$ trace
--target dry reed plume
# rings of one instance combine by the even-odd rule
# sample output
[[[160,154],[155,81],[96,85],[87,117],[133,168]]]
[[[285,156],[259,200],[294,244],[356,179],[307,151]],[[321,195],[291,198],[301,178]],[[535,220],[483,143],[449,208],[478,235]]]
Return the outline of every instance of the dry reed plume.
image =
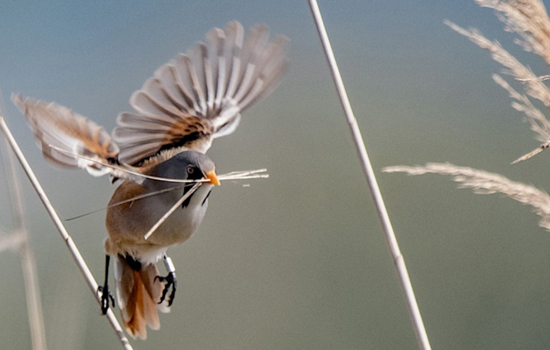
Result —
[[[517,60],[496,41],[492,41],[483,36],[479,30],[471,28],[466,30],[449,21],[444,21],[448,26],[459,33],[465,36],[480,47],[489,51],[493,59],[504,67],[503,73],[510,76],[522,84],[524,94],[519,93],[508,84],[503,78],[496,74],[492,76],[496,83],[508,91],[512,100],[512,107],[522,113],[533,131],[537,134],[536,139],[542,143],[537,149],[517,159],[513,163],[525,160],[539,153],[550,146],[550,123],[541,111],[533,105],[530,98],[540,101],[546,108],[550,108],[550,90],[544,82],[550,78],[548,75],[538,76],[530,69]],[[513,41],[528,52],[532,52],[539,56],[550,66],[550,20],[543,3],[539,0],[510,0],[506,1],[492,0],[476,0],[477,5],[494,9],[498,18],[505,24],[505,31],[512,32],[519,36]]]
[[[383,171],[388,173],[399,172],[403,172],[412,175],[437,174],[452,176],[454,181],[460,183],[459,188],[472,188],[476,194],[488,194],[501,193],[523,204],[529,205],[533,208],[535,213],[541,217],[539,225],[550,232],[550,196],[544,191],[523,183],[513,181],[501,175],[467,167],[462,167],[447,163],[428,163],[424,166],[394,166],[384,168]]]
[[[538,148],[517,159],[513,163],[529,159],[550,146],[550,123],[540,109],[535,106],[536,100],[543,104],[546,108],[550,108],[550,90],[545,82],[550,79],[550,75],[538,76],[514,57],[497,42],[489,40],[476,29],[465,29],[449,21],[444,21],[447,25],[473,42],[480,47],[489,51],[493,59],[504,67],[503,74],[510,76],[522,86],[523,93],[518,92],[504,78],[497,74],[493,74],[494,81],[508,92],[512,102],[512,107],[523,114],[524,118],[536,135],[536,139],[542,143]],[[501,175],[465,167],[461,167],[448,163],[429,163],[424,166],[395,166],[383,168],[384,172],[403,172],[411,175],[434,174],[449,175],[464,188],[470,188],[479,194],[501,193],[524,204],[532,206],[535,213],[541,217],[539,225],[550,232],[550,196],[544,191],[523,183],[512,181]],[[506,31],[518,34],[515,42],[525,50],[540,56],[550,67],[550,19],[541,0],[476,0],[477,5],[494,9],[498,18],[504,23]]]

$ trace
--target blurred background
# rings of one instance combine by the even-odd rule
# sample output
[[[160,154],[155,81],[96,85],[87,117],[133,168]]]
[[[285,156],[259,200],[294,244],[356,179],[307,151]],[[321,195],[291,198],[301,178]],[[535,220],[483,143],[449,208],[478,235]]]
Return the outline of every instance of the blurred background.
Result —
[[[149,331],[147,341],[131,341],[136,349],[418,349],[403,293],[371,201],[326,64],[306,1],[108,1],[80,2],[2,1],[0,16],[0,79],[7,122],[62,218],[68,218],[105,207],[114,189],[106,178],[92,178],[82,171],[59,170],[44,161],[22,116],[8,99],[12,92],[65,105],[112,130],[117,113],[129,109],[128,99],[158,67],[203,39],[209,29],[237,19],[247,28],[263,22],[275,33],[291,37],[290,72],[275,92],[245,113],[240,127],[232,136],[216,140],[209,153],[220,173],[267,167],[271,179],[225,184],[213,192],[207,217],[193,239],[169,252],[177,267],[180,288],[171,314],[161,315],[161,331]],[[487,53],[441,23],[446,18],[464,27],[477,26],[488,38],[495,39],[540,75],[549,71],[542,61],[520,49],[490,10],[480,8],[471,1],[319,1],[356,117],[357,116],[412,279],[433,349],[547,349],[550,344],[550,235],[537,226],[538,218],[529,209],[507,198],[474,195],[468,190],[457,190],[449,178],[437,176],[410,177],[379,172],[383,166],[447,161],[499,173],[544,189],[550,188],[548,153],[511,167],[510,162],[539,145],[526,125],[512,108],[506,92],[492,82],[491,74],[500,70]],[[120,349],[120,345],[27,180],[22,174],[31,244],[36,258],[49,349]],[[20,260],[15,252],[0,253],[0,349],[30,349],[31,345]],[[103,275],[104,211],[67,223],[68,229],[98,281]],[[0,227],[5,231],[13,227],[4,171],[0,174]]]

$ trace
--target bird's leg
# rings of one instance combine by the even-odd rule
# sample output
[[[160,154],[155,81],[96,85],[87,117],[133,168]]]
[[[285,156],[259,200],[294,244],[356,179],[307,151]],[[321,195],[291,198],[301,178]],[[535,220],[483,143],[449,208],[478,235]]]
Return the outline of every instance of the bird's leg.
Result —
[[[177,287],[177,283],[175,271],[175,267],[170,257],[164,255],[164,261],[165,267],[168,273],[165,277],[160,276],[156,276],[155,279],[156,281],[158,279],[161,283],[165,283],[165,285],[159,303],[160,305],[164,301],[171,285],[172,286],[172,290],[167,301],[169,306],[171,306],[175,297]]]
[[[107,312],[111,303],[114,308],[115,304],[114,299],[109,289],[108,282],[109,267],[110,261],[110,256],[106,254],[105,265],[105,278],[103,286],[98,286],[98,290],[101,294],[101,311],[104,316]]]

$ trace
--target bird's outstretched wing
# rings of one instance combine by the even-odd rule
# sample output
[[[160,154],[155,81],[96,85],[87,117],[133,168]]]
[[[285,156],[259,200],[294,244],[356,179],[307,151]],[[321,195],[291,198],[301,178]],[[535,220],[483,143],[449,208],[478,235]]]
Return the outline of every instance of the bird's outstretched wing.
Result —
[[[141,89],[132,94],[130,102],[135,112],[121,113],[116,121],[118,125],[113,132],[113,138],[120,147],[119,161],[135,166],[159,157],[166,151],[171,155],[186,149],[193,149],[205,153],[210,146],[212,139],[232,133],[240,122],[240,114],[259,99],[273,90],[287,70],[288,62],[285,56],[288,39],[284,37],[278,37],[269,42],[269,32],[267,26],[257,26],[251,29],[245,39],[241,23],[235,21],[227,23],[225,31],[214,27],[206,36],[206,43],[200,43],[186,55],[181,54],[173,60],[157,69],[153,77],[147,80]]]
[[[91,175],[100,176],[107,174],[139,182],[143,179],[127,172],[123,166],[118,165],[117,157],[120,149],[104,129],[93,122],[63,106],[52,103],[23,98],[19,95],[13,94],[12,99],[13,103],[19,108],[26,117],[45,158],[58,165],[69,168],[82,168],[87,170]]]

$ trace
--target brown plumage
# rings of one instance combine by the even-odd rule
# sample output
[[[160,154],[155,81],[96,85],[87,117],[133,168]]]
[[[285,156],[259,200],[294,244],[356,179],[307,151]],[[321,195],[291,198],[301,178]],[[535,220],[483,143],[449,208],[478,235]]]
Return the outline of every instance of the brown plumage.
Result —
[[[206,43],[200,43],[187,55],[181,54],[158,69],[129,100],[134,111],[120,113],[111,136],[96,124],[62,106],[12,95],[13,101],[25,115],[45,158],[58,165],[83,168],[95,176],[109,174],[119,184],[107,208],[106,223],[108,237],[105,242],[106,260],[106,273],[101,302],[102,313],[106,313],[111,301],[108,286],[109,260],[114,259],[118,303],[126,330],[134,337],[146,338],[147,328],[158,329],[160,325],[157,310],[167,312],[175,294],[175,270],[165,251],[171,246],[185,242],[198,228],[206,212],[210,191],[214,185],[219,185],[214,164],[205,154],[215,138],[231,134],[237,127],[241,118],[241,113],[275,88],[287,70],[288,62],[285,56],[288,39],[282,36],[270,41],[267,26],[255,26],[246,36],[240,22],[228,22],[225,30],[214,28],[206,36]],[[189,188],[166,180],[158,182],[158,177],[203,182],[184,202],[182,197]],[[147,240],[143,236],[172,208],[178,208],[154,232]],[[159,277],[155,263],[164,257],[168,272],[167,277]],[[156,176],[157,180],[153,180],[145,176]],[[143,195],[152,195],[145,198],[136,198]],[[166,293],[171,285],[172,293]]]
[[[118,296],[118,303],[120,304],[122,321],[128,333],[133,337],[138,337],[142,339],[146,339],[147,333],[146,326],[154,330],[160,329],[160,322],[157,310],[157,304],[159,303],[163,285],[154,277],[158,276],[158,271],[155,265],[151,264],[141,267],[139,271],[133,270],[129,264],[122,257],[118,256],[116,261],[120,265],[121,272],[120,281],[117,285],[119,289]],[[116,276],[117,281],[118,283],[118,276]]]
[[[146,325],[156,330],[160,325],[158,320],[157,309],[162,312],[169,312],[169,305],[166,300],[160,304],[160,297],[165,284],[154,278],[159,275],[155,264],[159,257],[164,256],[168,247],[185,242],[196,231],[206,212],[208,195],[213,185],[204,183],[194,194],[187,205],[170,216],[148,239],[143,238],[145,234],[182,195],[183,188],[180,184],[151,180],[145,180],[141,185],[126,180],[116,189],[109,204],[106,217],[106,225],[109,235],[105,242],[105,250],[109,256],[114,257],[116,287],[118,304],[125,327],[130,335],[144,339],[146,335]],[[176,177],[171,172],[177,173],[191,165],[198,167],[193,174],[196,178],[203,178],[202,172],[214,172],[214,164],[205,155],[192,151],[181,153],[158,165],[152,167],[146,174],[158,177],[162,173],[169,177]],[[144,195],[165,190],[170,190],[142,199],[134,199]]]
[[[107,163],[118,156],[119,148],[104,129],[93,122],[63,106],[52,103],[24,99],[18,95],[14,95],[11,100],[19,107],[26,116],[30,126],[37,140],[45,158],[60,166],[72,168],[88,166],[92,172],[99,170],[96,164],[59,152],[55,147],[68,150],[77,150],[83,156]],[[59,137],[60,133],[64,136]]]

